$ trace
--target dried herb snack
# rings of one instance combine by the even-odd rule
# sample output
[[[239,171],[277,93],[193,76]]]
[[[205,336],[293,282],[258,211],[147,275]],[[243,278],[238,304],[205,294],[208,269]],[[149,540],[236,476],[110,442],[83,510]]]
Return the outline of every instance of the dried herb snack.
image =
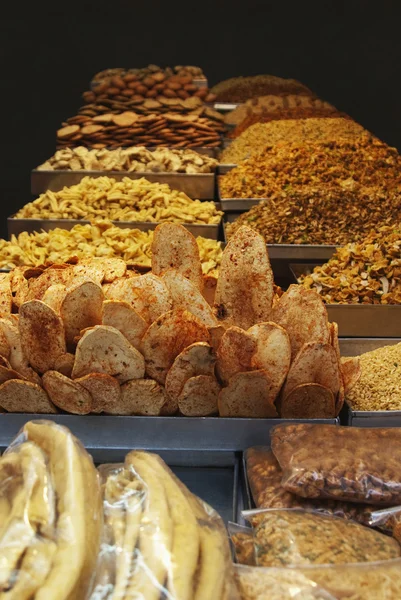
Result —
[[[105,149],[89,149],[83,146],[79,146],[72,148],[66,148],[59,150],[49,159],[36,169],[46,171],[53,170],[96,171],[101,170],[116,171],[139,172],[143,171],[156,173],[161,172],[190,173],[209,173],[214,172],[218,164],[217,160],[189,149],[177,149],[157,148],[152,151],[142,146],[137,146],[112,150]]]
[[[326,301],[358,302],[359,296],[378,300],[384,288],[380,282],[380,277],[386,276],[385,271],[398,282],[399,235],[389,226],[398,222],[401,208],[401,191],[390,191],[359,187],[352,191],[329,187],[305,187],[270,194],[270,198],[254,206],[247,212],[242,214],[232,223],[226,224],[226,233],[228,240],[241,227],[245,225],[257,230],[268,243],[345,245],[349,242],[362,242],[348,245],[345,250],[338,250],[334,258],[322,267],[316,267],[314,274],[305,277],[304,284],[307,288],[313,288],[326,297]],[[370,278],[362,279],[358,289],[353,289],[352,285],[359,272],[365,273],[364,263],[380,266],[380,274],[372,273],[372,277],[377,279],[374,289],[378,290],[378,294],[369,292],[366,282]],[[344,268],[344,275],[349,277],[349,285],[340,284],[338,277]],[[373,229],[379,230],[377,245],[373,248],[376,236],[370,234]],[[397,284],[392,288],[389,283],[385,291],[397,293]],[[374,258],[374,252],[378,252],[379,263]],[[395,259],[394,270],[390,266]],[[383,299],[392,298],[391,294]],[[325,280],[328,286],[322,285]]]
[[[328,498],[381,505],[401,505],[401,428],[373,428],[339,427],[334,425],[314,424],[277,425],[271,432],[272,450],[283,471],[282,485],[288,491],[305,498]],[[321,447],[325,448],[324,455],[315,451]]]
[[[354,411],[382,411],[401,410],[401,343],[393,345],[385,346],[372,351],[360,355],[361,377],[353,389],[348,392],[347,400]]]
[[[366,139],[351,143],[342,141],[325,143],[318,142],[288,143],[264,148],[261,152],[242,163],[219,179],[220,195],[225,198],[267,198],[274,192],[290,192],[304,186],[316,187],[329,186],[345,191],[354,191],[359,185],[366,186],[392,187],[401,182],[401,159],[398,151],[375,139]]]
[[[73,259],[108,258],[120,258],[128,263],[150,269],[152,252],[153,231],[144,232],[137,229],[121,228],[114,225],[109,221],[96,221],[91,224],[81,225],[76,225],[70,230],[56,228],[46,232],[21,233],[17,236],[12,235],[10,241],[0,239],[0,269],[11,269],[24,266],[34,267],[48,263],[64,263]],[[210,239],[198,237],[197,241],[204,274],[214,274],[220,265],[222,253],[221,243]]]
[[[266,146],[271,146],[283,142],[287,143],[308,141],[323,142],[342,140],[355,141],[369,137],[369,133],[360,125],[349,119],[337,118],[277,120],[266,123],[257,123],[248,128],[221,153],[220,163],[235,164],[262,150]]]
[[[185,193],[172,189],[166,184],[152,183],[143,178],[135,180],[125,177],[120,182],[108,177],[93,178],[89,177],[84,177],[79,184],[65,188],[57,192],[47,191],[36,200],[26,205],[16,214],[14,218],[67,219],[83,219],[104,218],[116,221],[149,221],[153,222],[164,221],[191,223],[218,224],[221,220],[222,212],[218,211],[214,202],[202,202],[198,200],[191,200]]]
[[[218,102],[242,103],[251,98],[272,94],[297,94],[314,95],[306,86],[294,79],[286,79],[270,75],[256,75],[258,76],[236,77],[221,81],[210,89],[211,93],[215,95]]]
[[[252,523],[254,536],[256,565],[264,567],[277,567],[295,565],[330,564],[356,563],[369,562],[398,558],[401,554],[401,549],[396,540],[358,524],[344,519],[326,515],[316,512],[297,509],[272,509],[245,513],[245,518]]]
[[[372,232],[359,243],[350,243],[342,248],[338,248],[336,252],[328,262],[321,266],[317,266],[310,275],[305,275],[300,278],[300,282],[305,288],[317,291],[326,303],[357,304],[401,304],[401,223],[396,225],[400,212],[400,194],[394,197],[388,196],[389,202],[394,201],[394,219],[387,218],[386,222],[394,222],[393,226],[379,227],[376,232]],[[362,236],[354,234],[356,242]],[[383,206],[384,215],[386,213],[385,200]],[[375,212],[373,203],[371,212]]]

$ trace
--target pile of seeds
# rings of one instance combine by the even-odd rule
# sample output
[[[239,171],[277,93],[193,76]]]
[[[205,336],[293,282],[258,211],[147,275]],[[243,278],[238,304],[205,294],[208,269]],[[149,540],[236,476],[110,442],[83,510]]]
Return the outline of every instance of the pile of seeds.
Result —
[[[228,239],[241,225],[246,225],[258,231],[265,238],[267,243],[344,245],[349,242],[363,240],[373,229],[391,225],[400,220],[401,210],[401,190],[390,193],[370,188],[360,188],[354,191],[320,187],[305,187],[297,189],[289,189],[271,195],[269,199],[263,201],[238,217],[236,221],[225,226]]]
[[[313,274],[301,276],[300,281],[304,287],[317,291],[326,303],[357,304],[401,304],[401,229],[399,196],[398,199],[398,220],[394,218],[391,226],[382,227],[368,235],[361,243],[350,243],[343,247],[338,249],[331,259],[324,265],[315,267]],[[339,207],[339,215],[343,209]]]
[[[329,186],[351,191],[360,185],[386,187],[401,183],[401,158],[396,149],[390,147],[375,138],[351,143],[341,141],[328,143],[308,142],[276,145],[265,149],[258,154],[243,162],[219,179],[220,195],[225,198],[266,198],[275,192],[294,190],[307,185],[316,186]]]

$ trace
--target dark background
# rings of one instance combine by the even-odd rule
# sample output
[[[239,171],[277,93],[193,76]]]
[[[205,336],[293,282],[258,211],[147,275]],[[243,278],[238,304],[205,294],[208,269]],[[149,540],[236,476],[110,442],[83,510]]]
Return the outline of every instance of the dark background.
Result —
[[[193,64],[202,66],[211,84],[230,76],[266,73],[297,78],[309,86],[319,95],[350,115],[385,141],[401,149],[401,113],[400,90],[401,56],[401,0],[366,0],[274,2],[251,0],[224,2],[193,2],[180,3],[127,0],[70,2],[40,1],[26,4],[2,1],[0,29],[1,59],[1,122],[2,152],[0,185],[1,201],[1,235],[5,234],[5,217],[31,199],[29,186],[30,170],[48,158],[54,152],[55,132],[62,120],[73,115],[80,104],[80,94],[87,89],[92,75],[105,68],[118,66],[139,67],[154,63],[162,65]]]

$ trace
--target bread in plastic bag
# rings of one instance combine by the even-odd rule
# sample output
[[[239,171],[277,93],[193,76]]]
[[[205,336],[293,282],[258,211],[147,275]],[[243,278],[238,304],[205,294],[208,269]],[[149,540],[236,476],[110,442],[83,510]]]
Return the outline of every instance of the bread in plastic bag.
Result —
[[[278,462],[270,448],[265,446],[251,447],[244,453],[246,464],[246,473],[252,497],[257,508],[300,508],[314,510],[327,514],[353,520],[369,526],[371,514],[375,507],[361,504],[328,499],[315,499],[303,498],[287,491],[282,485],[282,471]]]
[[[99,478],[91,458],[80,443],[67,428],[50,421],[39,420],[26,423],[16,438],[0,459],[0,587],[4,600],[49,600],[84,600],[90,588],[99,550],[103,523]]]
[[[394,505],[401,504],[401,428],[368,428],[340,427],[333,425],[301,423],[303,424],[280,424],[271,431],[271,443],[273,452],[283,472],[282,486],[289,492],[307,498],[327,498],[380,505]]]
[[[242,516],[252,524],[255,549],[255,561],[258,566],[278,567],[286,565],[334,564],[367,562],[397,558],[401,556],[401,548],[397,541],[383,534],[348,520],[323,514],[319,512],[296,509],[257,509],[243,512]]]
[[[235,574],[242,600],[337,600],[337,598],[319,586],[305,575],[292,569],[264,568],[235,565]]]
[[[228,522],[227,527],[234,553],[235,561],[240,564],[251,566],[256,566],[255,555],[255,549],[252,528],[239,525],[232,522]]]
[[[187,489],[173,474],[159,456],[141,451],[133,451],[127,455],[123,465],[102,465],[99,469],[101,475],[105,518],[105,534],[97,570],[95,587],[90,600],[158,600],[162,598],[173,600],[237,600],[239,596],[234,582],[230,550],[224,526],[216,512],[190,493]]]

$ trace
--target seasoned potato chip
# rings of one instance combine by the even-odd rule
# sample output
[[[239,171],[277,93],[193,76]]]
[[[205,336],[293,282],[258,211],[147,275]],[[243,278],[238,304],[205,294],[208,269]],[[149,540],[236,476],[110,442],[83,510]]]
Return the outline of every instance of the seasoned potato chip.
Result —
[[[18,324],[11,319],[0,319],[0,329],[3,333],[10,349],[10,353],[8,359],[12,368],[32,382],[39,385],[41,384],[41,380],[38,374],[34,370],[30,368],[26,357],[22,349],[20,333],[19,332]]]
[[[232,326],[226,330],[221,339],[217,352],[217,360],[216,367],[219,378],[227,384],[235,374],[253,370],[252,362],[252,358],[257,349],[257,343],[251,335],[238,327]]]
[[[218,400],[220,387],[215,377],[208,375],[198,375],[187,380],[184,385],[178,401],[179,410],[184,416],[193,417],[211,416],[218,413]]]
[[[77,346],[74,365],[72,375],[73,379],[79,378],[92,373],[104,373],[116,378],[121,383],[133,379],[139,379],[144,377],[145,367],[144,359],[140,352],[133,347],[123,335],[122,333],[113,327],[101,325],[87,330],[79,341]]]
[[[246,332],[255,340],[257,346],[256,351],[253,355],[251,361],[251,365],[254,369],[267,371],[272,381],[274,380],[278,394],[284,382],[290,367],[291,355],[291,349],[289,337],[285,329],[275,323],[268,322],[255,325]]]
[[[32,367],[42,373],[54,368],[55,363],[58,357],[66,352],[66,348],[63,323],[61,319],[55,312],[55,311],[40,300],[33,300],[23,304],[20,309],[19,314],[19,330],[23,352]]]
[[[225,417],[264,418],[268,418],[277,417],[278,415],[274,402],[276,397],[269,380],[268,374],[262,370],[242,373],[238,373],[231,378],[228,386],[222,389],[219,395],[218,404],[219,412],[220,416]]]
[[[10,355],[11,351],[11,349],[6,337],[0,325],[0,357],[2,357],[8,359]]]
[[[218,320],[228,325],[233,325],[246,329],[257,323],[269,321],[273,298],[273,277],[265,241],[258,233],[248,227],[240,227],[224,249],[215,296],[215,309]]]
[[[168,312],[157,319],[148,329],[143,338],[141,346],[145,359],[146,369],[146,373],[158,382],[164,384],[168,371],[171,367],[176,357],[187,347],[196,342],[203,341],[208,343],[210,337],[207,327],[202,323],[193,315],[187,311],[178,309]]]
[[[357,384],[362,374],[362,371],[359,357],[343,357],[340,364],[341,371],[343,378],[345,395]]]
[[[74,339],[82,330],[102,323],[102,312],[104,295],[101,286],[91,280],[72,286],[67,292],[60,308],[60,314],[64,324],[65,332],[65,337],[68,344],[73,343]]]
[[[301,286],[295,284],[290,286],[274,306],[271,317],[272,321],[284,327],[289,335],[291,346],[291,356],[292,361],[301,348],[305,343],[312,342],[329,343],[330,339],[330,333],[328,321],[327,311],[321,299],[317,293],[311,290],[306,290]]]
[[[1,365],[0,366],[0,384],[3,383],[8,380],[13,379],[20,379],[24,380],[25,378],[16,371],[14,369]]]
[[[140,345],[142,338],[148,327],[148,323],[133,309],[131,305],[123,301],[108,300],[103,303],[103,310],[102,323],[107,326],[111,326],[119,330],[127,339],[134,348],[140,349]]]
[[[11,279],[9,273],[0,273],[0,318],[4,317],[8,317],[11,313],[12,309],[12,300]]]
[[[167,374],[165,385],[166,390],[169,400],[163,410],[163,414],[172,414],[176,412],[178,408],[178,398],[182,391],[186,381],[195,376],[204,375],[213,376],[216,359],[213,354],[211,346],[204,342],[197,342],[185,348],[175,359]]]
[[[90,393],[78,383],[56,371],[49,370],[42,377],[43,386],[53,402],[56,406],[65,411],[74,414],[82,415],[89,414],[92,409],[92,398]]]
[[[211,307],[214,307],[216,288],[218,279],[216,275],[209,275],[203,275],[204,284],[203,291],[203,295],[206,300]]]
[[[91,412],[95,413],[108,412],[112,412],[114,408],[119,405],[121,395],[120,390],[120,386],[117,380],[109,375],[102,373],[91,373],[89,374],[75,380],[75,381],[89,392],[92,398],[91,408]]]
[[[61,305],[66,295],[67,291],[66,286],[61,283],[51,285],[45,292],[42,297],[42,301],[49,306],[58,314],[60,314]]]
[[[130,415],[157,416],[161,414],[161,410],[166,400],[164,389],[158,383],[151,379],[136,379],[128,382],[121,386],[121,399],[118,405],[114,405],[114,410],[105,409],[109,414]]]
[[[124,260],[117,258],[108,258],[92,257],[89,259],[81,259],[80,264],[75,267],[75,272],[79,272],[80,268],[80,265],[84,265],[94,269],[92,272],[96,279],[100,284],[103,280],[106,283],[111,283],[116,279],[124,276],[126,272],[127,268],[126,262]],[[85,271],[85,274],[90,276],[91,271]],[[99,281],[100,277],[100,272],[102,272],[102,279]]]
[[[110,287],[107,292],[107,298],[111,300],[117,300],[129,303],[140,316],[149,324],[157,319],[158,317],[172,309],[172,303],[170,294],[163,280],[152,273],[147,274],[131,278],[116,280]]]
[[[29,280],[29,288],[26,299],[25,301],[34,300],[42,300],[44,294],[49,287],[56,284],[62,284],[67,285],[69,282],[73,274],[72,267],[69,265],[53,265],[44,271],[36,278]]]
[[[54,370],[59,372],[67,377],[71,378],[73,366],[74,366],[75,357],[74,354],[66,353],[59,356],[55,361]]]
[[[28,267],[15,267],[10,274],[11,288],[12,293],[13,297],[13,302],[18,309],[22,303],[26,301],[29,291],[29,285],[27,280],[24,275]]]
[[[330,390],[336,399],[341,383],[339,364],[334,348],[330,344],[316,343],[312,342],[304,344],[296,356],[290,367],[283,389],[282,394],[283,400],[294,388],[303,384],[316,383]]]
[[[210,306],[207,301],[202,295],[198,287],[182,275],[175,269],[169,269],[163,274],[163,279],[171,295],[173,305],[173,309],[181,309],[189,311],[208,327],[212,327],[217,325],[217,321]]]
[[[305,419],[320,418],[335,418],[335,402],[333,394],[329,389],[321,385],[314,383],[308,383],[302,384],[292,389],[292,391],[284,397],[281,403],[281,408],[280,413],[282,418],[301,418]]]
[[[194,237],[186,228],[181,225],[172,223],[164,223],[157,226],[155,230],[152,245],[152,272],[156,275],[162,275],[167,269],[172,268],[176,270],[183,276],[191,281],[202,291],[204,283],[203,281],[202,270],[198,246]]]
[[[54,414],[58,412],[55,406],[52,404],[43,388],[36,384],[18,379],[11,379],[0,385],[0,404],[2,408],[8,412],[47,414]]]

